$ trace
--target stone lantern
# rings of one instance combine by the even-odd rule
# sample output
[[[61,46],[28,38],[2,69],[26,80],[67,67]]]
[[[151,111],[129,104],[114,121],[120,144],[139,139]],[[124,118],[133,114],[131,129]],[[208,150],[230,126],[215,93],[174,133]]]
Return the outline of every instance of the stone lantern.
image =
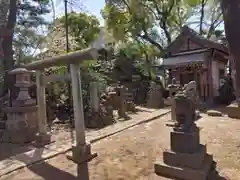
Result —
[[[36,101],[32,99],[31,98],[29,95],[29,88],[32,84],[31,79],[31,75],[35,72],[33,71],[28,71],[27,69],[23,68],[17,68],[13,70],[8,74],[11,75],[15,75],[16,77],[16,81],[15,86],[19,88],[19,93],[16,99],[16,100],[13,101],[13,106],[24,106],[36,104]]]
[[[38,118],[37,113],[37,109],[36,100],[31,99],[31,98],[28,91],[30,86],[32,85],[31,80],[31,75],[34,71],[28,71],[27,69],[23,68],[17,68],[9,72],[9,75],[15,75],[16,77],[16,81],[15,86],[19,88],[19,92],[17,97],[12,103],[12,107],[7,107],[2,110],[7,114],[6,129],[4,133],[3,140],[7,142],[18,143],[24,143],[32,141],[35,139],[35,135],[37,132],[37,122]]]

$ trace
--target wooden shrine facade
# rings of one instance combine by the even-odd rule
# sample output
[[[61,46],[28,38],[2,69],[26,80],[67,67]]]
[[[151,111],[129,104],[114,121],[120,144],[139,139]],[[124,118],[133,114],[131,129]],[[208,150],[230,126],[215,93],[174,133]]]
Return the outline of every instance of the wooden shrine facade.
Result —
[[[226,47],[218,43],[211,41],[200,36],[194,31],[187,27],[183,27],[182,33],[178,36],[174,42],[168,47],[166,56],[163,60],[163,64],[164,70],[168,71],[169,75],[169,79],[175,78],[176,82],[182,85],[186,84],[191,81],[196,81],[199,95],[205,101],[214,99],[212,98],[218,95],[218,91],[220,84],[221,78],[225,75],[225,71],[228,60],[228,51]]]

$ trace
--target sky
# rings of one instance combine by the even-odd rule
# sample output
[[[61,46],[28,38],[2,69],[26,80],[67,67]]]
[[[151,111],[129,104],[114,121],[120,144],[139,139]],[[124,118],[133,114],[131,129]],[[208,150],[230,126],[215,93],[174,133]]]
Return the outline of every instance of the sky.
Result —
[[[81,11],[87,12],[96,16],[100,19],[101,24],[103,24],[103,21],[100,13],[104,6],[105,2],[105,0],[68,0],[69,4],[68,7],[68,11],[70,11],[72,10],[80,12]],[[56,17],[60,16],[64,14],[64,0],[53,0],[53,1],[55,5]],[[46,18],[50,18],[53,16],[51,15],[47,15]],[[81,2],[78,2],[79,1]]]

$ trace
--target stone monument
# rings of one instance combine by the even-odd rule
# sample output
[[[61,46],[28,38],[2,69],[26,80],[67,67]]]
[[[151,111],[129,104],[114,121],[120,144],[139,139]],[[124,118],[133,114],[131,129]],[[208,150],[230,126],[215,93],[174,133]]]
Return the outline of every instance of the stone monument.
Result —
[[[195,108],[194,103],[186,94],[182,93],[177,93],[174,98],[176,109],[176,122],[170,135],[170,150],[163,151],[163,160],[156,162],[154,166],[155,170],[155,173],[161,176],[179,179],[188,180],[204,180],[207,178],[208,174],[213,166],[213,159],[212,155],[207,154],[207,150],[206,145],[200,144],[199,127],[196,126],[195,121]]]
[[[171,102],[171,121],[175,121],[176,119],[176,115],[175,108],[176,110],[174,97],[177,92],[181,90],[181,86],[177,84],[169,84],[171,85],[167,85],[169,86],[167,87],[169,91],[169,98]]]
[[[184,85],[183,89],[183,93],[185,94],[192,100],[193,104],[195,107],[195,119],[197,119],[197,118],[199,115],[200,114],[196,112],[196,111],[199,107],[199,98],[198,94],[196,81],[190,81],[189,83]]]
[[[19,88],[20,89],[17,97],[12,103],[12,107],[7,107],[3,108],[3,111],[7,114],[6,127],[5,131],[4,132],[3,141],[7,142],[16,143],[24,143],[29,142],[35,140],[35,135],[37,132],[37,121],[38,121],[36,100],[33,99],[29,96],[28,89],[31,85],[31,74],[34,73],[23,68],[18,68],[13,70],[8,74],[17,76],[16,77],[16,81],[15,86]]]
[[[155,109],[162,108],[164,107],[164,104],[162,94],[162,89],[161,85],[154,83],[156,82],[151,82],[150,87],[150,89],[148,93],[147,107],[152,108],[157,108]]]

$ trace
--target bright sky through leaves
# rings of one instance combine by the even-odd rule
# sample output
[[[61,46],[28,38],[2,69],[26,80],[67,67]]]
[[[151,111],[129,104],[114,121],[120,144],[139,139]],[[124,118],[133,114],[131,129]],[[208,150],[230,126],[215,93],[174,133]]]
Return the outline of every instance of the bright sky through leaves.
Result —
[[[105,0],[68,0],[69,2],[68,9],[69,11],[73,10],[77,12],[83,11],[85,12],[89,12],[89,13],[94,15],[98,17],[96,18],[99,18],[101,22],[102,25],[103,23],[103,21],[100,13],[101,9],[103,9],[104,8]],[[55,5],[56,16],[58,17],[64,15],[64,0],[53,0]],[[46,18],[50,20],[53,16],[52,13],[51,15],[47,15]]]

